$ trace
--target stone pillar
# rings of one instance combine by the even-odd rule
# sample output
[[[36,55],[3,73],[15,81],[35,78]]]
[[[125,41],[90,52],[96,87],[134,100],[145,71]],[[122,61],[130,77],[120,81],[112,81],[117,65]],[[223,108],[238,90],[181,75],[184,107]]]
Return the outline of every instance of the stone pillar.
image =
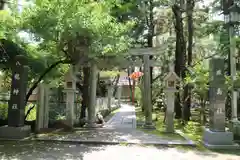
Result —
[[[15,61],[13,61],[13,66],[11,66],[12,72],[12,77],[11,92],[10,99],[8,103],[8,124],[9,125],[0,127],[0,137],[2,138],[15,139],[21,139],[26,137],[30,135],[31,130],[31,126],[26,126],[24,125],[25,117],[25,107],[27,103],[26,100],[27,85],[28,79],[28,69],[27,62],[25,57],[20,55],[15,56]]]
[[[36,121],[36,132],[38,132],[43,128],[48,128],[49,116],[49,91],[48,87],[44,84],[40,83],[38,89],[38,101]]]
[[[90,84],[89,97],[90,95],[89,99],[88,114],[88,122],[87,127],[91,128],[92,127],[96,127],[95,120],[96,112],[95,114],[96,110],[95,108],[96,104],[96,98],[97,82],[97,76],[98,70],[96,64],[91,64],[90,79]]]
[[[112,102],[113,88],[113,87],[110,83],[107,88],[107,98],[108,98],[107,102],[107,106],[109,110],[110,112],[111,110]]]
[[[210,94],[209,93],[210,109],[210,114],[209,116],[210,120],[209,125],[209,129],[212,131],[217,131],[224,132],[225,130],[225,101],[227,94],[227,88],[225,84],[224,67],[224,60],[219,58],[213,58],[210,62],[210,72],[209,76],[210,76],[209,90]]]
[[[143,106],[144,104],[145,120],[145,128],[149,128],[150,129],[154,128],[152,121],[152,109],[151,94],[151,90],[150,73],[150,64],[149,55],[144,55],[143,59],[144,61],[144,90],[145,94],[144,98],[144,102]]]
[[[210,72],[209,77],[210,75],[209,92],[210,107],[209,118],[209,129],[205,129],[203,136],[203,141],[205,146],[209,148],[223,148],[221,149],[227,148],[233,146],[233,134],[230,132],[226,132],[225,129],[225,101],[227,92],[227,88],[225,84],[224,69],[224,59],[220,58],[212,58],[210,62]]]
[[[44,115],[43,126],[44,128],[48,128],[49,118],[49,88],[46,84],[44,87]]]
[[[25,112],[25,107],[27,103],[26,100],[27,85],[28,79],[28,67],[26,66],[27,64],[25,57],[21,56],[16,56],[15,63],[14,61],[14,65],[12,68],[12,77],[11,94],[10,99],[8,105],[8,126],[15,127],[19,127],[24,126]]]
[[[122,105],[121,104],[121,100],[122,92],[122,86],[118,86],[117,92],[118,106]]]
[[[68,127],[73,127],[74,123],[74,99],[76,91],[73,89],[65,89],[66,95],[66,116],[67,124],[70,126]]]
[[[167,103],[166,118],[166,132],[173,133],[174,131],[174,106],[175,92],[176,92],[175,90],[171,90],[165,89],[164,91],[166,95]]]
[[[44,99],[44,86],[41,82],[38,87],[38,103],[37,107],[36,120],[36,132],[39,132],[42,127],[43,129],[44,124],[43,126],[44,112],[44,104],[45,106],[44,102],[45,104]]]
[[[73,72],[73,68],[72,66],[69,70],[69,71],[65,76],[65,87],[64,91],[66,94],[66,113],[67,125],[68,123],[69,127],[73,127],[74,123],[75,116],[74,112],[75,102],[75,94],[77,93],[76,88],[76,80]]]

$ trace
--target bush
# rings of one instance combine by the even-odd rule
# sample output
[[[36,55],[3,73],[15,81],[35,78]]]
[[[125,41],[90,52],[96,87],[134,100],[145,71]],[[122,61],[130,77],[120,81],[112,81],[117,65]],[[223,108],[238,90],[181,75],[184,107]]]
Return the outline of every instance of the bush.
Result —
[[[8,113],[8,104],[4,103],[1,103],[0,106],[0,119],[5,120],[7,119]]]

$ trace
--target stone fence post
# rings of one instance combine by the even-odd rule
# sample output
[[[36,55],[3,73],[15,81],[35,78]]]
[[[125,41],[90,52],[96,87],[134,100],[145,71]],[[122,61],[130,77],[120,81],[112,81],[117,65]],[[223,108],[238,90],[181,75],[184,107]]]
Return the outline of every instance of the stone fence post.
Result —
[[[38,100],[36,120],[36,131],[38,132],[43,128],[48,128],[49,116],[49,88],[46,84],[40,83],[38,89]]]

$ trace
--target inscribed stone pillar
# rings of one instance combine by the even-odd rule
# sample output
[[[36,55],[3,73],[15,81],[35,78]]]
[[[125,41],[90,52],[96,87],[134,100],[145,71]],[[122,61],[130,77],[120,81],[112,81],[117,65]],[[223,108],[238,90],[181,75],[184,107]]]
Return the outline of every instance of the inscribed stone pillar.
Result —
[[[96,110],[95,105],[96,107],[96,98],[97,82],[97,76],[98,70],[96,64],[93,63],[91,67],[90,78],[90,87],[89,94],[90,92],[89,97],[90,95],[89,99],[88,114],[88,122],[87,127],[96,127],[95,120]]]
[[[145,127],[148,128],[154,128],[152,122],[152,108],[151,95],[151,91],[150,74],[150,64],[149,55],[144,55],[144,85],[144,90],[145,94],[144,98],[144,102],[143,106],[144,104],[145,118]]]
[[[26,65],[27,64],[26,59],[24,56],[18,56],[20,55],[16,56],[14,64],[12,67],[12,75],[11,94],[10,99],[8,105],[8,126],[13,127],[19,127],[24,126],[25,113],[26,99],[27,86],[28,78],[28,67],[24,65]]]
[[[209,73],[210,78],[209,87],[210,85],[209,92],[210,109],[209,114],[209,129],[205,128],[203,135],[203,143],[207,148],[214,149],[223,149],[232,148],[236,146],[233,142],[233,133],[231,132],[225,131],[225,105],[226,93],[227,93],[225,84],[224,71],[224,59],[220,58],[212,58],[210,62],[210,75]]]
[[[227,92],[225,83],[224,66],[224,59],[218,58],[212,58],[210,62],[210,81],[209,90],[210,110],[209,114],[210,114],[209,118],[210,118],[209,126],[210,130],[215,131],[220,131],[224,132],[225,130],[225,100]]]

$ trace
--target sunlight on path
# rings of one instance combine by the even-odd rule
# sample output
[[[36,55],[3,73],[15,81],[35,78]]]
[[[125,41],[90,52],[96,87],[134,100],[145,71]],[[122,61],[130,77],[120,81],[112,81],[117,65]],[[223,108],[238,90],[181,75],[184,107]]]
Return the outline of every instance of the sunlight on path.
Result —
[[[134,106],[133,106],[126,104],[121,104],[121,107],[117,113],[107,122],[105,124],[104,128],[131,128],[136,129],[136,119],[135,110]]]
[[[140,160],[194,160],[201,160],[205,159],[208,160],[240,160],[240,157],[231,155],[227,155],[211,153],[208,153],[189,151],[180,150],[175,148],[161,148],[161,149],[153,147],[128,146],[109,146],[104,149],[105,150],[95,151],[91,152],[84,155],[84,160],[91,160],[97,157],[98,160],[108,160],[112,155],[114,158],[114,160],[135,160],[133,159]]]

